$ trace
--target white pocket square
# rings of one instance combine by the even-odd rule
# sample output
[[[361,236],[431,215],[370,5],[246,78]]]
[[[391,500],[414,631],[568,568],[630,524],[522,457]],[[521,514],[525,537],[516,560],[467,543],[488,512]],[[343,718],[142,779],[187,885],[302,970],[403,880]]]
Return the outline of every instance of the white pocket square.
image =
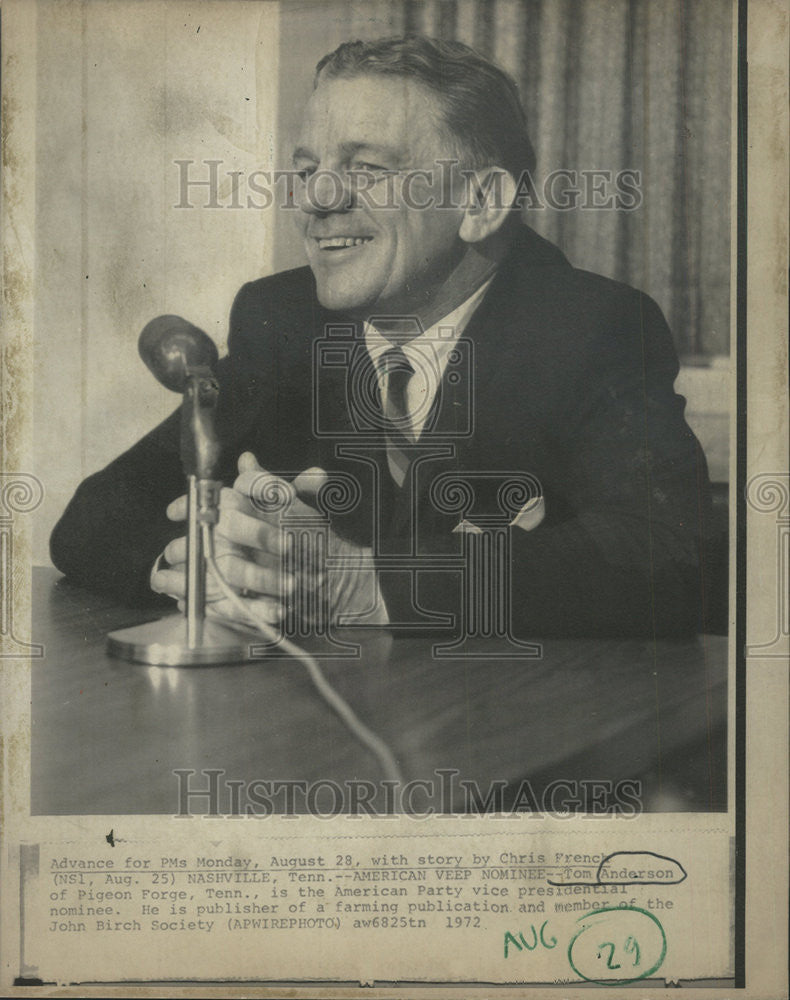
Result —
[[[530,531],[538,527],[545,517],[545,502],[543,497],[539,496],[530,500],[518,513],[511,522],[509,526],[516,526],[525,531]],[[482,534],[482,529],[471,522],[464,519],[455,526],[452,533]]]
[[[538,527],[545,517],[545,502],[543,496],[539,496],[530,500],[519,512],[516,516],[510,523],[511,526],[516,526],[526,531],[530,531]]]
[[[453,529],[452,533],[475,534],[482,534],[482,529],[476,525],[464,519],[457,524]]]

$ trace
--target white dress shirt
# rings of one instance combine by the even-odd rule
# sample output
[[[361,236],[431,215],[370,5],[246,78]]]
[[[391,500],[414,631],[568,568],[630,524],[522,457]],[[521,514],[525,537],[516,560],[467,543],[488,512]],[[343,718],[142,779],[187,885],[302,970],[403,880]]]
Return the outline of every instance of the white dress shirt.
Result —
[[[406,405],[415,439],[419,439],[439,387],[452,350],[483,298],[493,279],[493,275],[458,307],[418,336],[408,341],[394,338],[390,340],[371,323],[365,323],[365,345],[379,378],[382,408],[386,405],[387,382],[381,359],[396,343],[403,351],[414,370],[406,389]]]
[[[415,371],[406,387],[406,403],[415,440],[419,439],[439,387],[452,350],[480,304],[493,279],[493,275],[459,306],[420,335],[407,341],[394,337],[392,341],[370,323],[365,323],[365,345],[378,374],[383,409],[386,404],[387,380],[381,360],[384,354],[394,346],[393,340],[400,346]],[[530,500],[510,523],[526,531],[533,530],[541,524],[545,516],[545,503],[542,496]],[[456,526],[455,531],[478,533],[480,529],[464,519]],[[390,459],[391,471],[396,474]]]

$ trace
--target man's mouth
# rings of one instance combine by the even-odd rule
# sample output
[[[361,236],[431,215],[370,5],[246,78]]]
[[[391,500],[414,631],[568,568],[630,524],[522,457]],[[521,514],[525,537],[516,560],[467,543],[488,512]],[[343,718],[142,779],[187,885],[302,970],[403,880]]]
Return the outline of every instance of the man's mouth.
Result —
[[[316,237],[315,239],[319,250],[326,251],[336,251],[350,248],[360,246],[372,240],[371,236],[335,236],[331,237]]]

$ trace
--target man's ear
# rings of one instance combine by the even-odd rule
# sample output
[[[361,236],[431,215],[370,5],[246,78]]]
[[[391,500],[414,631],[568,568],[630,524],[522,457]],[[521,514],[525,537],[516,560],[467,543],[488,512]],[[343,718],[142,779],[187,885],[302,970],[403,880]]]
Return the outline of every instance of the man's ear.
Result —
[[[467,175],[469,188],[467,205],[459,232],[460,238],[469,243],[478,242],[492,235],[504,224],[510,213],[517,192],[515,180],[509,172],[497,166],[492,166]]]

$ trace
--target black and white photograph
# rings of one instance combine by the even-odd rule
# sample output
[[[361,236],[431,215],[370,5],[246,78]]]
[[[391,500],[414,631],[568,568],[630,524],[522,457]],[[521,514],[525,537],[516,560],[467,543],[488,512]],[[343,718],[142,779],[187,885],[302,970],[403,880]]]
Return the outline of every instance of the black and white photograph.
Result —
[[[34,667],[32,733],[34,813],[407,812],[725,810],[729,521],[732,10],[723,0],[698,3],[313,3],[190,5],[122,5],[38,6],[37,208],[36,474],[46,487],[36,533],[34,616],[49,651]]]
[[[27,50],[5,58],[4,109],[10,168],[5,197],[9,322],[28,332],[25,393],[8,352],[8,436],[25,442],[3,471],[4,656],[29,663],[29,730],[22,806],[32,825],[13,854],[22,914],[18,983],[79,982],[94,933],[109,945],[118,979],[226,979],[219,951],[239,947],[234,980],[400,983],[412,948],[414,982],[742,986],[740,808],[744,785],[744,656],[779,657],[790,630],[782,604],[782,555],[763,563],[759,595],[777,616],[776,637],[745,643],[746,508],[768,534],[789,486],[773,465],[746,464],[744,6],[726,0],[40,0],[8,8]],[[261,926],[269,943],[296,929],[317,945],[289,966],[295,943],[257,965],[248,943]],[[680,934],[701,906],[713,913],[706,936]],[[423,931],[443,942],[435,976]],[[386,955],[382,928],[397,930],[398,954]]]

